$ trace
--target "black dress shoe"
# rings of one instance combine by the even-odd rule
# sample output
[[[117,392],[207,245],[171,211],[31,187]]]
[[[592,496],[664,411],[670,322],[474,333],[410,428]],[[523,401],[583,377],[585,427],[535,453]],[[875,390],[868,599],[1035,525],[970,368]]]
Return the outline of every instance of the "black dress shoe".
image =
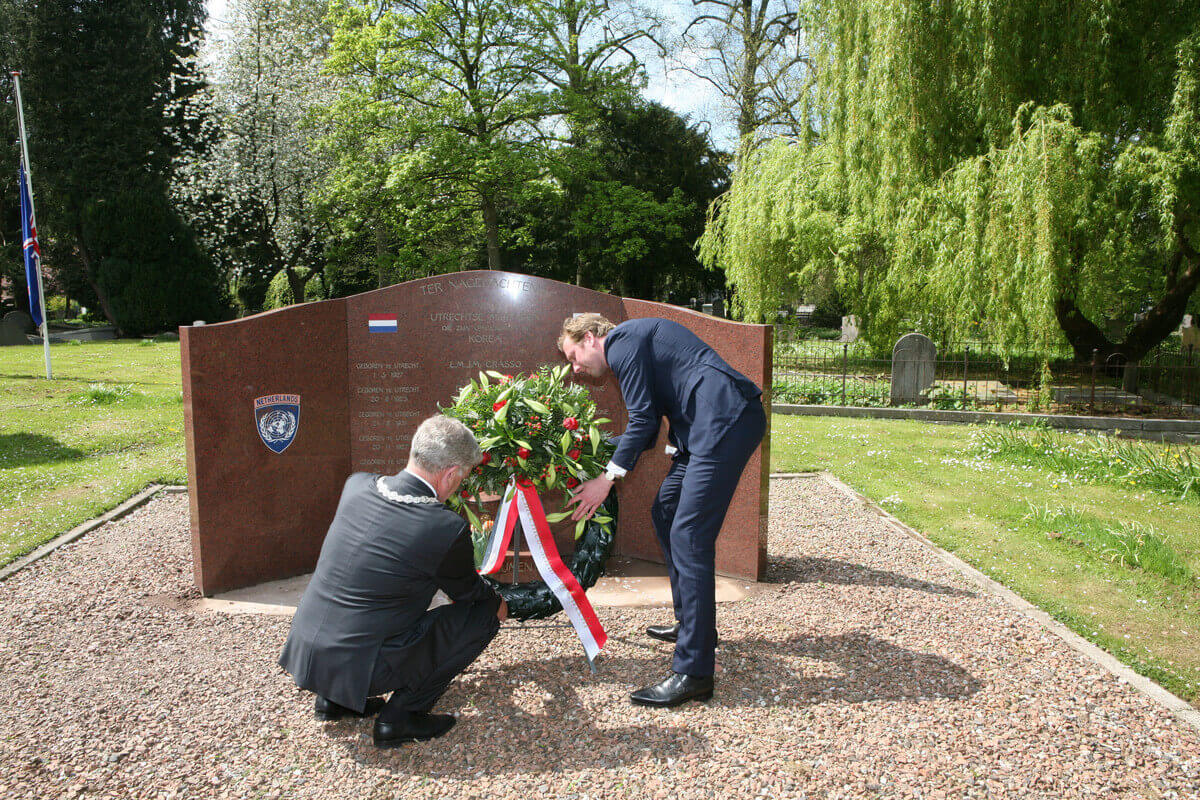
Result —
[[[664,641],[673,642],[677,641],[680,628],[680,624],[676,623],[672,625],[662,625],[650,626],[646,629],[646,633],[652,638]],[[714,634],[714,644],[719,644],[719,635]]]
[[[409,712],[395,720],[386,722],[380,719],[376,720],[373,730],[373,743],[380,748],[395,747],[407,742],[423,741],[440,737],[452,728],[457,721],[453,715],[433,714],[425,712]]]
[[[634,704],[661,707],[674,707],[690,700],[706,701],[712,698],[714,681],[712,676],[697,677],[677,673],[672,671],[662,682],[635,692],[630,696]]]
[[[317,695],[314,705],[314,712],[316,719],[323,721],[334,721],[346,717],[354,717],[361,718],[377,715],[385,703],[381,697],[372,697],[367,699],[365,709],[361,713],[333,702],[324,697]]]
[[[680,626],[679,622],[672,625],[658,625],[650,626],[646,629],[646,633],[652,638],[664,641],[673,642],[677,641]]]

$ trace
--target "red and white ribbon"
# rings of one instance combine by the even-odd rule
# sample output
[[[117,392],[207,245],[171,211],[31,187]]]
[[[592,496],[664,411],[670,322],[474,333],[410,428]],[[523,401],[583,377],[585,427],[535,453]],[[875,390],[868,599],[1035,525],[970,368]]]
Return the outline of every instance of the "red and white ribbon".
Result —
[[[509,548],[518,513],[514,507],[515,503],[516,486],[515,478],[509,484],[500,503],[498,513],[490,535],[479,572],[484,575],[496,573],[503,563],[505,553]]]
[[[491,533],[480,573],[489,574],[499,569],[510,543],[516,517],[519,515],[538,572],[559,601],[571,622],[590,660],[594,659],[606,643],[607,635],[577,579],[562,560],[555,543],[541,502],[534,487],[527,479],[514,477],[507,489]]]

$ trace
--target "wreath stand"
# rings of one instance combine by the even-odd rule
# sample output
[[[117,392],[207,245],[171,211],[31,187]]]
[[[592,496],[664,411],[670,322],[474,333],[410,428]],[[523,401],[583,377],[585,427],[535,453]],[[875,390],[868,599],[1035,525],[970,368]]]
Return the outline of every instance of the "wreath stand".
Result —
[[[523,630],[529,628],[573,628],[579,634],[580,626],[573,622],[530,624],[530,620],[545,619],[564,609],[560,600],[543,579],[521,583],[519,576],[521,547],[523,535],[527,538],[521,518],[513,519],[510,543],[504,554],[513,558],[511,581],[504,583],[485,574],[484,578],[495,587],[509,605],[509,615]],[[594,585],[603,572],[614,543],[618,504],[615,493],[611,493],[599,509],[613,519],[606,526],[590,520],[586,523],[584,531],[577,543],[569,566],[564,564],[584,592]],[[585,644],[585,654],[591,673],[596,674],[594,655],[587,653]],[[502,566],[493,562],[490,571],[496,574]],[[498,526],[493,530],[492,537],[502,534]],[[556,546],[553,558],[558,559]]]

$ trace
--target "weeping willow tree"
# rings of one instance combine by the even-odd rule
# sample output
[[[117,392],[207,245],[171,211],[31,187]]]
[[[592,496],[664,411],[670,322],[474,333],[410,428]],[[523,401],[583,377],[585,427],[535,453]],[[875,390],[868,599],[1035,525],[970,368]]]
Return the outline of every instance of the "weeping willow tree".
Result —
[[[1136,360],[1177,326],[1200,280],[1200,4],[1189,2],[1040,2],[835,0],[812,7],[810,36],[818,54],[816,79],[805,99],[806,130],[743,153],[730,191],[712,214],[700,250],[706,264],[724,267],[745,319],[766,320],[787,293],[837,291],[861,317],[868,337],[882,343],[907,330],[921,330],[940,340],[983,337],[1013,348],[1066,340],[1081,359],[1118,352]]]

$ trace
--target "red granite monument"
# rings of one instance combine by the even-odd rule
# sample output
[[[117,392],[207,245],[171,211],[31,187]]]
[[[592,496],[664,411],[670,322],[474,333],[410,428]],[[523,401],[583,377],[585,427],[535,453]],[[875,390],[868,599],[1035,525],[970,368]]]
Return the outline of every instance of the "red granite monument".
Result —
[[[736,323],[663,304],[623,298],[562,283],[512,273],[477,271],[431,277],[345,298],[298,305],[226,323],[181,328],[183,393],[195,583],[205,596],[312,571],[346,477],[356,470],[391,474],[403,467],[414,428],[482,370],[528,372],[545,363],[565,363],[555,344],[563,319],[576,312],[599,312],[616,323],[630,318],[665,317],[686,325],[763,389],[768,410],[772,356],[771,327]],[[769,460],[769,435],[744,471],[717,545],[717,568],[720,573],[757,581],[764,570]],[[633,473],[618,485],[620,506],[616,553],[661,562],[650,519],[650,505],[670,462],[663,452],[667,432],[664,424],[658,449],[645,453]],[[613,433],[623,430],[626,419],[618,387],[612,379],[590,388]]]

